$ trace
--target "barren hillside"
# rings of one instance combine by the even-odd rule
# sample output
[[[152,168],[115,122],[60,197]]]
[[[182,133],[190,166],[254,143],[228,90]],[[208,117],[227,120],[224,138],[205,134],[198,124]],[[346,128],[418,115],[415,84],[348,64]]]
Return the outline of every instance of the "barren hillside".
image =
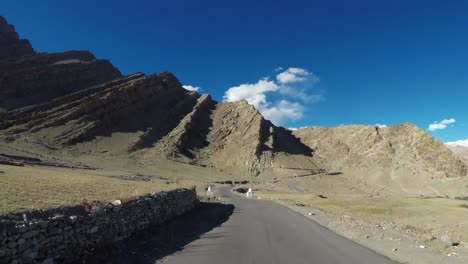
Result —
[[[275,126],[245,101],[218,103],[209,96],[185,90],[177,78],[168,72],[146,76],[140,72],[124,77],[108,60],[98,60],[89,51],[72,51],[52,54],[35,52],[27,40],[20,39],[14,29],[4,18],[0,18],[0,99],[0,107],[9,110],[0,112],[0,143],[9,149],[22,150],[33,154],[75,158],[99,164],[101,159],[122,160],[140,166],[153,166],[155,159],[169,160],[206,167],[212,167],[234,171],[245,171],[247,175],[294,178],[298,175],[317,175],[327,170],[343,172],[354,170],[384,176],[401,177],[407,180],[415,175],[422,177],[453,177],[466,176],[467,170],[464,164],[442,144],[420,129],[410,124],[386,128],[367,126],[344,126],[336,128],[307,128],[292,132],[284,128]]]
[[[428,177],[455,177],[466,176],[468,172],[465,164],[449,150],[442,142],[438,141],[421,129],[410,123],[384,128],[374,126],[340,126],[336,128],[311,127],[297,130],[293,132],[304,143],[313,149],[316,156],[329,168],[346,171],[351,169],[366,170],[372,170],[379,169],[391,175],[424,175]]]
[[[284,166],[288,163],[286,159],[277,160],[277,156],[300,155],[302,159],[312,160],[312,152],[288,131],[265,120],[255,108],[245,102],[231,103],[218,103],[209,96],[185,90],[175,76],[168,72],[146,76],[140,73],[122,77],[117,69],[105,60],[98,60],[88,51],[73,51],[53,54],[35,53],[28,41],[20,39],[13,27],[2,18],[0,22],[0,45],[10,51],[0,56],[0,68],[5,70],[0,74],[0,106],[10,111],[3,112],[0,124],[0,140],[8,144],[41,152],[45,149],[53,154],[62,150],[80,153],[95,151],[121,157],[131,157],[137,162],[151,163],[152,159],[161,157],[205,166],[245,168],[249,173],[257,175],[262,171],[261,167]],[[311,161],[303,165],[310,168]]]
[[[447,146],[453,153],[459,157],[468,165],[468,147],[457,145],[447,145]]]

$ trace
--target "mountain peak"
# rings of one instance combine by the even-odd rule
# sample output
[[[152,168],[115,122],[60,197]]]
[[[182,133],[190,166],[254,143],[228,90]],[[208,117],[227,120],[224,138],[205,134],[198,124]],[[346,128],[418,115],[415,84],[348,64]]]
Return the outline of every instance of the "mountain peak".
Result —
[[[448,146],[458,146],[468,148],[468,139],[466,140],[460,140],[452,142],[450,142],[444,143]]]
[[[121,73],[108,60],[97,60],[95,56],[89,51],[69,51],[57,53],[35,53],[29,41],[24,39],[20,39],[13,26],[9,24],[4,17],[0,17],[0,108],[12,109],[45,102],[49,100],[75,92],[82,89],[121,77]]]
[[[10,25],[4,17],[0,15],[0,60],[20,57],[34,55],[35,53],[29,41],[24,39],[20,39],[18,34],[15,30],[14,26]]]

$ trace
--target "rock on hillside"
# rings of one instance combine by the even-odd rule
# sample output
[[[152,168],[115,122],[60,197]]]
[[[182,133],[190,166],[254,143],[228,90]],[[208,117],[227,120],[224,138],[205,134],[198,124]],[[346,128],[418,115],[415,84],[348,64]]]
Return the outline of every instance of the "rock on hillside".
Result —
[[[43,102],[95,85],[117,78],[121,76],[120,72],[107,60],[97,60],[94,55],[86,51],[72,51],[60,53],[35,53],[28,40],[20,39],[13,26],[9,25],[3,17],[0,17],[0,108],[12,109],[29,105]]]
[[[297,130],[293,132],[304,143],[313,149],[316,156],[329,168],[337,170],[361,169],[366,170],[377,168],[387,170],[392,174],[400,171],[408,175],[427,175],[431,177],[449,177],[466,176],[468,172],[466,165],[441,143],[421,129],[410,123],[384,128],[373,126],[360,126],[356,125],[346,126],[340,126],[336,128],[312,127]]]

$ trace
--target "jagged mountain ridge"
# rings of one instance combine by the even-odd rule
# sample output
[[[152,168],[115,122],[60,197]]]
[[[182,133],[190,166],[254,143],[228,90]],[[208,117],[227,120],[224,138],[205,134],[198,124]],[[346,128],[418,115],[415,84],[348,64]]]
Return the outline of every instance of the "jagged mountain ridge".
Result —
[[[211,166],[240,166],[258,174],[257,166],[281,166],[274,163],[275,155],[300,153],[308,158],[312,157],[310,149],[305,146],[289,132],[272,124],[263,118],[257,110],[245,102],[237,103],[217,103],[208,95],[203,95],[185,90],[175,76],[168,72],[146,76],[140,73],[122,77],[119,71],[107,61],[97,61],[92,53],[85,51],[75,51],[53,54],[35,53],[29,44],[30,49],[7,56],[0,61],[0,68],[5,69],[0,78],[1,106],[10,110],[2,115],[0,123],[0,138],[7,142],[33,142],[51,149],[63,149],[111,136],[116,133],[125,133],[129,138],[127,142],[117,142],[123,151],[118,155],[130,155],[137,159],[150,160],[157,156]],[[10,32],[3,44],[30,43],[20,39],[16,33],[12,34],[13,27],[3,20],[3,32]],[[278,138],[287,138],[288,144],[278,143],[275,135],[276,131],[282,135]],[[292,149],[296,153],[288,153]]]
[[[374,127],[352,126],[334,129],[322,128],[308,128],[292,132],[284,128],[275,126],[245,101],[232,103],[226,102],[218,103],[209,96],[185,90],[175,76],[168,72],[146,76],[140,73],[123,77],[117,69],[107,60],[98,60],[88,51],[74,51],[51,54],[35,52],[27,40],[22,40],[5,19],[0,18],[0,70],[0,106],[10,111],[0,113],[0,143],[7,144],[14,142],[40,145],[48,151],[68,149],[77,149],[77,146],[95,144],[96,148],[109,148],[118,145],[110,154],[150,163],[156,156],[205,166],[243,168],[257,176],[266,168],[276,168],[285,173],[290,169],[308,169],[311,175],[324,169],[335,170],[381,168],[390,174],[403,168],[406,174],[425,173],[431,176],[466,176],[466,167],[446,149],[423,131],[407,124],[386,130]],[[110,140],[106,144],[103,138],[111,138],[118,133],[127,140]]]
[[[254,170],[253,168],[268,165],[263,160],[270,160],[269,166],[273,166],[273,160],[276,153],[299,154],[311,158],[313,153],[288,131],[275,126],[263,118],[255,108],[245,102],[237,103],[217,103],[208,95],[200,95],[194,92],[186,91],[173,75],[168,73],[147,76],[136,74],[82,90],[53,100],[49,102],[8,111],[0,125],[0,138],[9,141],[25,139],[31,140],[59,148],[94,140],[97,136],[108,136],[115,132],[141,133],[138,139],[127,146],[128,153],[143,153],[145,157],[162,156],[173,159],[182,158],[197,163],[221,167],[226,166],[238,166]],[[289,144],[282,143],[285,139]]]
[[[4,18],[0,16],[0,108],[11,109],[43,102],[95,85],[120,77],[121,73],[108,60],[97,60],[95,56],[87,51],[71,51],[60,53],[36,53],[28,41],[20,38],[11,25]]]
[[[29,41],[24,39],[20,39],[19,36],[15,30],[14,26],[9,24],[4,17],[0,16],[0,60],[34,55],[35,53]]]
[[[170,90],[170,85],[180,85],[173,75],[168,73],[164,73],[156,75],[148,76],[136,74],[76,92],[69,95],[57,98],[51,102],[8,111],[1,126],[5,135],[19,135],[23,133],[33,134],[51,128],[61,127],[59,135],[48,136],[44,138],[52,145],[69,145],[89,140],[98,135],[105,135],[117,131],[133,131],[142,130],[146,126],[151,127],[151,119],[159,119],[158,124],[170,120],[171,111],[170,105],[174,111],[179,110],[178,106],[183,106],[186,102],[185,112],[189,111],[195,99],[193,95],[189,95],[179,101],[178,95],[183,96],[187,95],[184,90]],[[139,113],[140,121],[130,125],[130,117]],[[165,93],[170,93],[177,98],[170,99]],[[181,109],[181,115],[185,114]],[[176,101],[176,106],[172,106]]]
[[[293,132],[304,143],[313,149],[317,158],[322,160],[327,167],[337,170],[359,169],[364,170],[376,168],[383,169],[392,174],[404,173],[410,175],[422,174],[431,177],[450,177],[467,176],[468,172],[466,165],[449,151],[443,143],[438,141],[421,129],[411,123],[388,127],[350,125],[333,128],[313,127],[300,129]]]

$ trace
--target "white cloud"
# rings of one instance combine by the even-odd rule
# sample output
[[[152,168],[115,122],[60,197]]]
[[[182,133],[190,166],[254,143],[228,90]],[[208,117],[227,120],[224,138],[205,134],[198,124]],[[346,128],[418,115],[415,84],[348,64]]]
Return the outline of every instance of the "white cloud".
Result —
[[[373,125],[379,127],[380,128],[384,128],[389,127],[385,124],[381,124],[377,123],[378,124]]]
[[[260,80],[256,83],[252,84],[242,84],[238,86],[229,88],[225,93],[223,97],[223,101],[233,102],[243,100],[247,100],[251,104],[258,108],[262,104],[267,104],[266,97],[265,93],[270,92],[276,91],[279,89],[276,83],[265,78]]]
[[[304,107],[300,104],[296,102],[290,102],[286,100],[281,100],[276,104],[272,106],[265,106],[267,107],[262,106],[259,110],[265,118],[269,120],[275,124],[282,124],[288,120],[297,120],[303,117],[304,111]]]
[[[310,89],[315,87],[320,81],[318,77],[313,73],[305,69],[299,68],[290,67],[276,75],[276,79],[279,87],[278,91],[283,95],[298,99],[306,103],[313,103],[318,102],[324,100],[323,95],[319,93],[311,93]]]
[[[290,120],[298,120],[304,116],[305,108],[305,104],[313,103],[324,100],[323,94],[311,90],[319,81],[318,77],[312,73],[304,69],[298,68],[289,68],[284,71],[283,68],[278,68],[274,71],[283,71],[275,76],[277,81],[264,78],[255,83],[247,83],[232,87],[227,90],[223,97],[223,101],[232,102],[243,100],[247,100],[248,103],[252,105],[267,119],[277,125],[281,125]],[[270,96],[274,96],[276,100],[271,100]]]
[[[290,83],[301,82],[305,81],[309,75],[311,75],[312,74],[308,71],[304,69],[300,68],[295,68],[291,67],[284,71],[278,74],[277,74],[276,78],[279,83],[282,84]]]
[[[456,123],[456,120],[453,118],[449,118],[451,119],[445,119],[440,122],[438,122],[436,121],[429,125],[428,130],[433,131],[437,130],[441,130],[446,129],[448,125]]]
[[[324,100],[324,98],[322,94],[308,94],[308,93],[307,89],[289,86],[283,85],[281,85],[278,90],[280,94],[288,96],[294,98],[298,99],[306,103],[313,103],[318,102]]]
[[[191,91],[198,92],[202,89],[199,87],[197,87],[189,85],[183,85],[182,87],[185,89]]]
[[[460,140],[452,142],[449,142],[445,143],[446,145],[451,146],[457,146],[468,147],[468,139],[464,140]]]

